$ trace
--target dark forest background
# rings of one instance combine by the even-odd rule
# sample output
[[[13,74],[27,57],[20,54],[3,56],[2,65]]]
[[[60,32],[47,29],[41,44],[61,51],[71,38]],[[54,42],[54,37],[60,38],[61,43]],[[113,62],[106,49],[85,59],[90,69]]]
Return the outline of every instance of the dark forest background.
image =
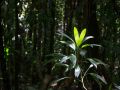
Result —
[[[79,87],[75,84],[69,80],[62,81],[65,83],[60,82],[57,86],[55,82],[52,86],[50,83],[54,80],[58,79],[63,75],[58,76],[51,71],[53,64],[48,62],[50,61],[52,57],[46,57],[49,55],[55,53],[62,53],[67,55],[72,52],[66,45],[60,44],[60,40],[64,39],[64,38],[55,33],[62,32],[66,34],[71,37],[73,37],[73,27],[77,27],[80,33],[83,28],[87,28],[87,35],[91,35],[95,38],[90,42],[96,43],[102,45],[103,48],[98,48],[88,49],[88,56],[97,58],[110,66],[106,69],[101,68],[103,67],[99,67],[98,73],[103,76],[107,80],[107,85],[102,84],[101,90],[120,90],[120,32],[120,0],[0,0],[0,40],[0,90],[80,90],[81,85],[78,85]],[[89,90],[100,90],[95,88],[100,85],[94,83],[90,84],[86,82],[88,86]],[[57,73],[61,73],[60,69]]]

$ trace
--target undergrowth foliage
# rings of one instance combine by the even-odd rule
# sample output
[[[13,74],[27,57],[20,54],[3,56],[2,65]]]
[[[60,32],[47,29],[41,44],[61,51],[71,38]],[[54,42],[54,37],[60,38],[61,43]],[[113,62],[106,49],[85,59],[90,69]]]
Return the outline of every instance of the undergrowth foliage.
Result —
[[[61,53],[55,54],[53,54],[53,56],[58,58],[54,59],[54,64],[52,68],[52,72],[53,72],[56,78],[50,85],[57,86],[59,82],[64,83],[66,80],[71,79],[69,80],[73,79],[73,82],[71,82],[77,85],[75,86],[83,86],[81,87],[85,90],[88,90],[86,86],[88,82],[88,76],[91,77],[92,77],[92,79],[96,81],[100,88],[101,88],[102,84],[107,84],[106,80],[105,80],[104,76],[97,74],[98,65],[103,65],[104,67],[108,66],[100,60],[96,58],[90,58],[85,56],[86,54],[85,48],[89,47],[93,47],[96,46],[101,47],[101,45],[95,44],[90,44],[85,42],[95,37],[91,36],[86,36],[86,32],[87,32],[86,28],[81,31],[81,33],[79,33],[77,28],[75,26],[73,31],[74,35],[74,39],[73,39],[64,33],[62,32],[57,33],[59,34],[59,35],[64,37],[68,39],[67,41],[60,41],[61,44],[64,44],[71,48],[71,50],[74,52],[69,55],[65,55]]]

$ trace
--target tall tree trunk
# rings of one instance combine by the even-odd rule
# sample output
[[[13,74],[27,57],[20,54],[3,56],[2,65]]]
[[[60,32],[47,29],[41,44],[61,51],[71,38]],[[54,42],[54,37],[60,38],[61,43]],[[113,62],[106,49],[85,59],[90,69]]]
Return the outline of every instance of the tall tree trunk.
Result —
[[[94,36],[94,39],[88,41],[90,42],[87,43],[93,43],[98,44],[99,42],[99,31],[97,23],[96,14],[96,3],[95,2],[97,1],[93,0],[87,0],[85,1],[84,14],[83,12],[85,20],[85,24],[84,24],[87,29],[87,33],[89,37],[89,35],[92,36],[90,35]],[[99,52],[98,47],[93,47],[95,48],[89,48],[88,51],[88,57],[97,58],[99,58]],[[95,83],[97,82],[93,82],[92,87],[91,86],[92,90],[99,90],[99,88],[98,84]]]
[[[52,54],[54,51],[54,42],[55,28],[55,0],[51,0],[50,2],[50,6],[51,18],[51,24],[50,28],[51,26],[50,31],[51,31],[50,38],[51,36],[50,43],[50,50]]]
[[[76,2],[78,1],[74,0],[67,0],[65,1],[65,5],[64,18],[64,34],[65,32],[68,36],[72,37],[73,21],[74,13],[76,6]],[[68,54],[70,53],[70,48],[67,48],[66,45],[63,49],[63,53]]]
[[[19,82],[19,75],[20,67],[21,53],[20,54],[21,50],[21,46],[20,39],[21,37],[19,32],[20,32],[19,26],[18,13],[18,7],[17,6],[18,0],[15,0],[15,51],[14,55],[15,59],[15,79],[14,84],[15,86],[15,90],[19,90],[20,83]]]
[[[94,39],[90,40],[89,44],[90,43],[92,43],[99,44],[100,42],[100,32],[97,24],[96,11],[96,1],[94,0],[86,0],[85,4],[85,8],[83,9],[85,9],[84,14],[85,20],[85,24],[87,28],[88,32],[87,31],[88,35],[90,35],[94,36]],[[89,53],[88,54],[89,57],[101,59],[101,55],[100,57],[101,54],[99,52],[99,48],[98,47],[94,47],[94,48],[88,50]],[[98,72],[98,74],[100,74],[104,76],[106,80],[109,80],[109,76],[106,72],[106,71],[103,67],[99,67]],[[99,90],[99,88],[98,84],[95,83],[97,82],[93,82],[92,86],[92,90]],[[105,90],[106,87],[104,87],[106,86],[102,87],[102,90]]]
[[[94,43],[98,44],[100,42],[99,38],[100,34],[99,33],[99,29],[97,24],[96,13],[96,3],[95,2],[97,1],[93,0],[86,0],[84,10],[84,12],[85,24],[84,24],[88,31],[87,34],[90,35],[94,36],[94,39],[90,40],[90,43]],[[90,54],[89,52],[90,56],[91,57],[99,58],[98,48],[92,48],[94,49],[90,50]],[[92,50],[92,54],[91,52]]]
[[[2,24],[2,19],[1,14],[0,14],[0,29],[1,27],[0,32],[0,64],[1,62],[0,67],[2,73],[3,83],[3,90],[11,90],[9,77],[8,73],[6,69],[7,68],[6,63],[6,61],[4,57],[4,48],[3,44],[4,46],[3,41],[3,37],[4,35],[3,34],[4,30]],[[3,1],[4,0],[1,0],[0,3],[0,13],[1,13],[2,13],[1,10],[2,5]]]

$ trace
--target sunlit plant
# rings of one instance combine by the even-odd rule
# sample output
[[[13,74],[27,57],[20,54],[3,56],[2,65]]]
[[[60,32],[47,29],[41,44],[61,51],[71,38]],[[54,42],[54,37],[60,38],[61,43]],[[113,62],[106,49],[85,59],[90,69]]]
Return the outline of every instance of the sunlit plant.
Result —
[[[96,80],[100,86],[102,85],[98,82],[102,82],[106,84],[107,84],[107,83],[103,76],[98,75],[97,73],[89,72],[88,72],[91,68],[95,67],[97,70],[97,66],[100,64],[106,66],[106,64],[104,64],[101,60],[94,58],[84,58],[86,60],[82,61],[84,60],[82,59],[77,58],[80,56],[81,56],[81,57],[82,58],[82,56],[86,56],[84,55],[86,54],[81,54],[82,51],[83,53],[85,52],[81,50],[85,49],[83,48],[97,46],[101,47],[100,45],[96,44],[90,44],[86,43],[86,41],[95,37],[92,36],[86,36],[86,28],[81,31],[81,32],[80,34],[75,26],[73,31],[74,33],[74,39],[73,39],[64,33],[60,32],[59,31],[59,35],[61,35],[67,38],[69,40],[65,41],[59,41],[64,44],[65,44],[70,47],[73,51],[74,52],[69,55],[62,55],[62,56],[59,60],[55,62],[55,64],[52,69],[53,71],[56,67],[57,69],[57,66],[64,66],[65,68],[64,73],[66,73],[70,71],[72,72],[73,69],[74,73],[74,77],[76,77],[73,79],[77,80],[76,79],[80,81],[82,83],[82,87],[86,90],[87,90],[87,89],[84,82],[85,77],[89,74],[90,75],[94,78],[95,78],[95,82]],[[63,79],[56,80],[57,82],[64,79],[69,78],[71,78],[67,76],[65,77],[61,78]],[[83,65],[86,66],[84,65],[88,66],[88,68],[86,69],[81,66]],[[88,63],[90,63],[89,66],[88,65]],[[69,62],[71,63],[68,63]]]

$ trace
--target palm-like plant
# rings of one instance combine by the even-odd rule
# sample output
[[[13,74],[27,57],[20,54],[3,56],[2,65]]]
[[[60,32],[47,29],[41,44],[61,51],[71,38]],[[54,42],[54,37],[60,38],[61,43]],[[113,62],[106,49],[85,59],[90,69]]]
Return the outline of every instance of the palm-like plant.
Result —
[[[91,68],[95,67],[97,70],[97,66],[100,64],[106,66],[106,64],[104,64],[101,60],[94,58],[83,58],[86,60],[82,61],[84,60],[77,58],[80,56],[84,56],[85,54],[83,50],[82,52],[83,48],[89,47],[98,46],[102,47],[100,45],[96,44],[90,44],[86,43],[86,41],[95,37],[92,36],[86,36],[86,29],[83,29],[81,33],[79,35],[79,33],[76,27],[75,26],[73,31],[74,33],[74,39],[73,39],[67,35],[61,32],[59,32],[59,34],[69,39],[67,40],[69,41],[59,41],[64,44],[65,44],[70,47],[73,51],[73,53],[69,55],[63,55],[62,58],[59,59],[55,64],[52,69],[53,71],[56,67],[57,69],[58,64],[60,66],[64,66],[65,68],[64,73],[70,72],[74,71],[74,79],[79,81],[81,82],[84,89],[87,90],[87,89],[84,83],[84,79],[88,74],[95,78],[95,79],[101,87],[101,84],[98,82],[102,82],[101,81],[106,84],[107,84],[107,83],[103,76],[101,76],[96,73],[88,72]],[[68,76],[64,77],[60,79],[56,80],[56,82],[57,82],[64,79],[69,78],[71,77],[66,77]],[[82,65],[87,66],[88,66],[87,69],[83,68]],[[88,65],[89,62],[89,67]],[[81,52],[83,53],[80,53]],[[68,63],[69,62],[71,63]]]

